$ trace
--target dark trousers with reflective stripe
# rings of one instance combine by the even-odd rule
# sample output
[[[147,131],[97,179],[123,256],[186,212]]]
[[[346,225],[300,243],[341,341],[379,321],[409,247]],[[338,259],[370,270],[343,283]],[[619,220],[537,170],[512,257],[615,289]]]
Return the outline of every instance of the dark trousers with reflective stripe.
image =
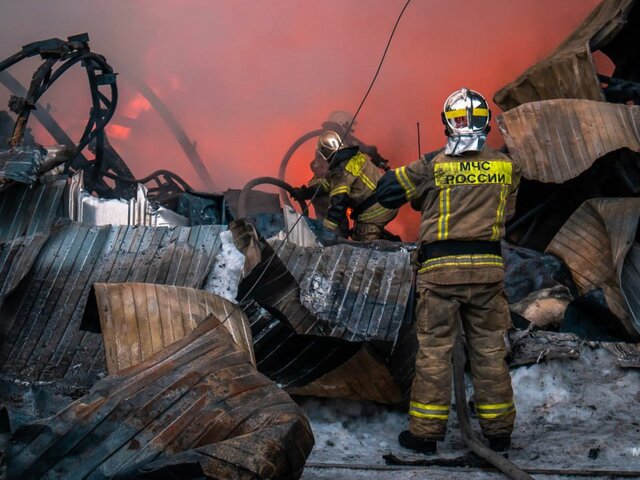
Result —
[[[387,210],[380,215],[374,218],[363,221],[359,220],[355,221],[354,233],[353,238],[356,241],[370,241],[384,238],[384,230],[387,224],[394,219],[397,214],[397,210]],[[381,207],[377,204],[376,203],[377,208]]]
[[[418,276],[417,333],[419,348],[416,359],[416,371],[411,393],[410,416],[410,431],[416,436],[436,440],[443,439],[446,432],[448,412],[451,401],[452,369],[452,353],[461,318],[468,348],[474,388],[474,396],[481,428],[485,436],[492,437],[511,433],[515,418],[511,380],[505,359],[506,349],[503,336],[510,323],[508,308],[502,282],[473,284],[437,285],[427,281],[422,273]]]

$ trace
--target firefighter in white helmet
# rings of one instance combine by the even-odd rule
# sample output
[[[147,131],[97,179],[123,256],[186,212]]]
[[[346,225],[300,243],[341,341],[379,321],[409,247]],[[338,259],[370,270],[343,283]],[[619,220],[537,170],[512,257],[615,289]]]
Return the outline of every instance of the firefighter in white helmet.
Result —
[[[478,92],[464,88],[451,94],[445,102],[442,117],[448,138],[444,150],[431,159],[424,157],[410,164],[386,173],[378,184],[377,197],[382,207],[397,208],[408,200],[421,211],[420,241],[417,286],[416,328],[419,345],[409,410],[410,420],[409,430],[402,432],[399,438],[400,445],[424,453],[435,453],[437,442],[444,439],[450,410],[452,371],[451,356],[461,323],[466,338],[475,393],[475,404],[481,427],[492,448],[502,450],[508,448],[515,417],[511,380],[505,359],[506,351],[503,335],[511,322],[503,288],[504,266],[500,245],[506,220],[513,214],[520,175],[519,170],[509,157],[485,145],[491,116],[486,100]]]

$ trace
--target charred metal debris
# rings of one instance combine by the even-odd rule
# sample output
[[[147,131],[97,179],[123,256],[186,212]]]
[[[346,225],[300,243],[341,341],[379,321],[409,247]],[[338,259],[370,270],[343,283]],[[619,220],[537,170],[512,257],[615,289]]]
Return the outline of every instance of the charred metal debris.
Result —
[[[34,42],[0,63],[0,81],[14,93],[8,105],[16,117],[0,115],[0,132],[8,132],[9,148],[0,151],[0,404],[0,466],[10,478],[193,478],[227,476],[242,478],[299,477],[314,441],[308,420],[288,395],[329,396],[401,406],[407,401],[417,346],[413,329],[414,283],[411,256],[416,244],[382,241],[367,244],[340,240],[322,230],[320,223],[281,204],[279,196],[252,190],[262,182],[290,188],[282,179],[293,151],[323,130],[314,130],[296,140],[284,157],[278,179],[255,179],[244,189],[219,194],[196,192],[174,172],[160,171],[136,180],[103,131],[117,105],[116,73],[104,58],[90,50],[86,33],[68,38]],[[605,0],[551,56],[535,65],[497,93],[494,101],[505,110],[497,119],[508,153],[521,163],[525,178],[503,250],[506,263],[506,289],[514,326],[508,340],[511,367],[549,360],[577,358],[583,348],[605,348],[615,355],[621,368],[640,368],[640,306],[640,159],[639,52],[629,48],[640,30],[640,7],[636,0]],[[76,63],[86,69],[93,104],[83,136],[75,143],[38,101],[48,88]],[[197,171],[207,168],[165,104],[145,85],[139,86],[163,114]],[[38,55],[43,59],[27,89],[5,70],[24,58]],[[32,112],[60,145],[46,148],[34,142],[27,125]],[[592,59],[595,52],[606,54],[616,66],[611,76],[599,74]]]

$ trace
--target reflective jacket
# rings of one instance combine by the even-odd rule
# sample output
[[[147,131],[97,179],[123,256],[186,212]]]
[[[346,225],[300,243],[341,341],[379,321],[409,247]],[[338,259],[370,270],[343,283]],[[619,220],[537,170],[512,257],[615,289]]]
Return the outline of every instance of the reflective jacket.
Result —
[[[330,185],[326,179],[317,175],[314,175],[307,184],[306,193],[303,197],[306,200],[312,200],[316,218],[321,220],[325,217],[329,207],[329,191]]]
[[[504,236],[505,222],[513,215],[520,176],[519,170],[508,156],[486,146],[481,152],[466,154],[462,156],[448,156],[441,152],[429,161],[424,158],[386,173],[377,185],[377,198],[380,204],[388,208],[397,208],[408,200],[421,211],[421,220],[419,240],[428,247],[422,250],[440,253],[423,256],[419,272],[429,274],[429,280],[443,284],[492,282],[501,280],[504,274],[503,263],[499,248],[499,242]]]
[[[340,162],[332,168],[327,176],[329,187],[330,205],[323,223],[324,227],[330,230],[336,230],[346,219],[346,213],[349,208],[355,211],[354,220],[359,223],[377,223],[381,222],[388,223],[395,215],[395,209],[388,209],[375,202],[375,196],[376,185],[382,174],[379,168],[375,166],[367,155],[358,151],[357,147],[351,147],[343,151],[346,153],[353,152],[352,156]],[[374,201],[369,206],[370,198]]]

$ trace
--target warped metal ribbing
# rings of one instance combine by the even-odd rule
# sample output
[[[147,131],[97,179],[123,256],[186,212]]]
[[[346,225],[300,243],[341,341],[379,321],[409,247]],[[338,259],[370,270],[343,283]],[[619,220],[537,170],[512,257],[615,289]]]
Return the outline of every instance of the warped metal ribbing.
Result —
[[[369,248],[344,244],[326,247],[301,247],[288,242],[280,249],[278,243],[272,246],[300,286],[300,301],[316,318],[315,324],[304,333],[317,333],[352,341],[367,341],[378,340],[395,342],[404,319],[411,286],[412,271],[408,252],[401,249],[394,251],[382,251]]]
[[[28,380],[50,380],[63,378],[80,386],[89,386],[106,370],[102,338],[99,334],[83,331],[79,328],[92,284],[98,282],[112,283],[138,282],[200,287],[220,246],[219,234],[226,226],[171,227],[93,226],[61,221],[54,228],[30,271],[21,284],[6,299],[0,313],[3,331],[8,332],[0,346],[0,372]]]
[[[247,318],[244,312],[229,301],[212,293],[193,288],[145,283],[95,283],[84,317],[100,317],[100,329],[104,341],[108,371],[112,374],[140,363],[175,342],[186,336],[211,314],[220,319],[231,334],[234,340],[247,354],[255,365],[251,334]]]
[[[36,234],[46,234],[58,217],[58,211],[61,207],[61,201],[66,184],[66,180],[60,180],[49,184],[39,185],[33,185],[15,184],[0,194],[0,242],[9,241],[22,236],[30,236]]]
[[[257,235],[253,226],[241,220],[230,223],[236,245],[245,256],[245,275],[238,288],[238,298],[243,299],[242,307],[249,317],[258,369],[284,388],[295,389],[308,386],[316,393],[322,390],[324,395],[340,391],[321,383],[309,385],[317,380],[332,381],[333,376],[327,375],[346,364],[366,345],[371,356],[364,359],[382,369],[398,384],[396,392],[404,393],[407,389],[406,381],[412,372],[399,357],[410,358],[415,350],[415,345],[406,341],[411,324],[410,299],[412,273],[406,245],[383,251],[367,245],[342,244],[328,247],[301,247],[293,244],[267,243]],[[357,359],[343,369],[349,375],[359,374],[361,379],[347,378],[339,389],[360,389],[361,398],[392,403],[398,399],[397,395],[380,395],[376,388],[361,390],[357,382],[375,383],[380,370],[368,368],[365,377]]]
[[[621,321],[629,335],[635,338],[640,338],[640,305],[637,295],[629,293],[640,284],[637,265],[637,252],[634,247],[640,218],[640,198],[599,198],[585,201],[563,226],[548,246],[547,252],[560,257],[568,266],[579,290],[583,294],[596,289],[602,289],[609,308]]]
[[[296,395],[302,395],[326,397],[336,397],[354,400],[367,400],[385,404],[399,404],[402,400],[402,394],[398,384],[389,371],[386,363],[370,346],[365,344],[356,354],[334,370],[330,371],[315,381],[302,387],[290,389],[289,393]]]
[[[6,453],[7,478],[48,478],[53,479],[104,478],[224,478],[298,478],[314,443],[312,432],[304,414],[289,396],[253,367],[248,356],[234,341],[221,322],[211,315],[192,332],[145,361],[124,371],[101,380],[84,396],[56,415],[16,430]]]
[[[336,338],[314,335],[306,335],[297,333],[287,322],[274,317],[270,313],[258,306],[254,301],[243,307],[249,318],[253,340],[253,345],[258,370],[266,375],[280,386],[287,389],[305,386],[337,368],[346,362],[362,348],[362,342],[347,342]]]
[[[527,103],[498,116],[497,122],[512,157],[521,169],[524,177],[543,182],[562,183],[575,177],[592,166],[595,161],[609,153],[624,148],[640,153],[640,107],[627,105],[585,100],[563,100],[559,99]]]
[[[0,243],[0,305],[2,305],[4,298],[16,288],[21,280],[29,271],[47,238],[47,235],[34,235],[27,237],[20,237],[14,240],[4,242]]]
[[[579,27],[546,58],[531,66],[516,79],[499,90],[494,97],[494,101],[502,110],[506,111],[528,102],[558,98],[571,98],[604,101],[604,96],[592,56],[592,51],[601,50],[612,60],[616,67],[616,74],[624,78],[634,78],[638,67],[636,50],[630,47],[634,42],[638,16],[634,10],[638,8],[636,0],[603,0],[589,15]]]

